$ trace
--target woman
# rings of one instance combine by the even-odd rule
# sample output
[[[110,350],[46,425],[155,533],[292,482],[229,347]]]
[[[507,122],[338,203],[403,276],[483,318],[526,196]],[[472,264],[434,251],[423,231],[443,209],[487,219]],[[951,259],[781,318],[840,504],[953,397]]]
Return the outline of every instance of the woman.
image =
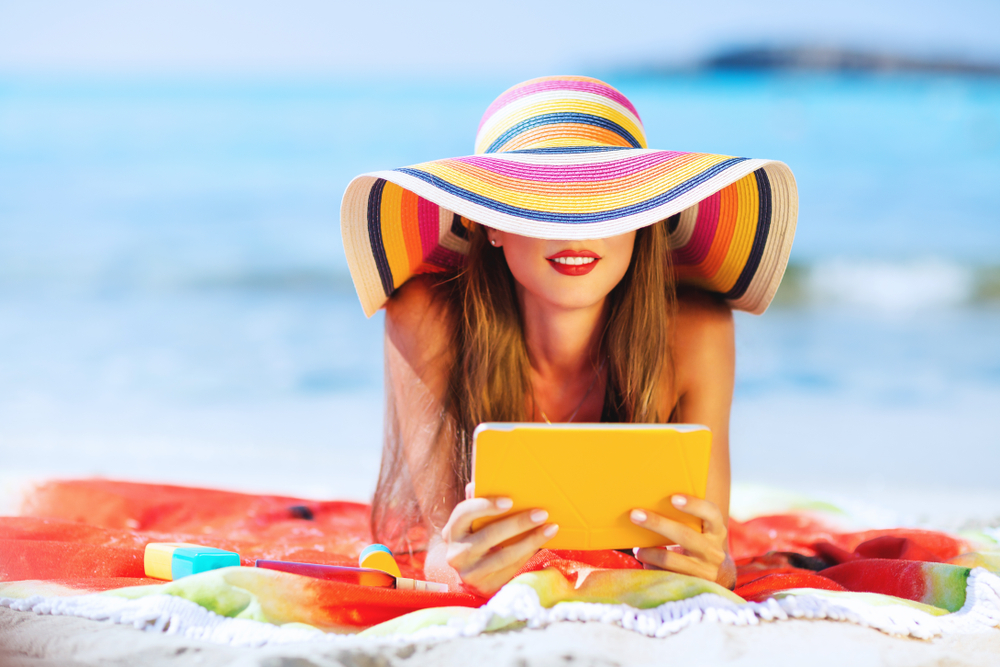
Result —
[[[674,495],[673,506],[702,520],[701,533],[643,508],[632,510],[631,521],[676,543],[677,547],[636,549],[635,557],[645,565],[735,585],[735,567],[726,550],[730,483],[728,429],[734,370],[732,307],[762,313],[775,291],[787,261],[796,214],[794,179],[781,162],[647,150],[638,114],[623,95],[603,82],[581,77],[553,77],[526,82],[504,93],[486,112],[477,137],[477,155],[358,177],[349,187],[342,208],[342,224],[351,272],[367,313],[386,305],[386,441],[373,514],[373,530],[380,540],[417,543],[429,532],[426,574],[431,578],[491,595],[558,531],[542,508],[512,514],[474,532],[470,526],[476,518],[506,515],[513,504],[506,498],[474,498],[469,482],[472,431],[484,421],[699,423],[712,428],[713,443],[706,499]]]

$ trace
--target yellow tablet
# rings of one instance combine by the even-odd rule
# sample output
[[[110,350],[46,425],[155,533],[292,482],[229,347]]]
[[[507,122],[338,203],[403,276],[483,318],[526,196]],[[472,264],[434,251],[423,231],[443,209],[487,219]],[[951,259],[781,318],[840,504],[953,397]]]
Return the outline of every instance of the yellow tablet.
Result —
[[[541,507],[549,512],[548,522],[559,524],[559,532],[545,547],[560,549],[621,549],[667,545],[670,541],[631,522],[629,515],[633,508],[648,509],[701,530],[701,521],[674,508],[669,499],[675,492],[705,498],[712,434],[706,426],[681,424],[581,424],[483,423],[474,431],[473,476],[476,497],[503,496],[514,500],[512,512]],[[495,520],[499,517],[474,521],[474,530]]]

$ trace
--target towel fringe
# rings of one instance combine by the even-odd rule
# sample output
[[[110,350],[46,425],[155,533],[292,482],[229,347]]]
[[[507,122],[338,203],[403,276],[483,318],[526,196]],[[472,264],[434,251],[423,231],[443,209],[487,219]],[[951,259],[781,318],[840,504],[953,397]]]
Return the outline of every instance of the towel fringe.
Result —
[[[652,609],[638,609],[627,605],[579,602],[561,602],[548,609],[542,606],[536,591],[526,584],[508,584],[483,607],[460,624],[427,628],[407,637],[411,639],[439,639],[482,634],[489,627],[500,627],[516,622],[524,623],[531,629],[561,622],[597,622],[614,625],[652,637],[665,637],[699,622],[714,622],[730,625],[749,625],[793,619],[827,620],[851,623],[872,628],[891,635],[927,639],[949,634],[975,633],[1000,628],[1000,577],[982,568],[975,568],[968,578],[965,603],[959,611],[943,616],[936,616],[903,604],[872,604],[864,599],[818,594],[797,594],[755,603],[738,604],[715,594],[704,594],[683,600],[668,602]]]
[[[0,605],[19,611],[30,611],[37,614],[71,616],[132,626],[140,630],[174,635],[221,644],[248,647],[342,637],[337,635],[329,635],[318,630],[299,627],[283,627],[253,620],[223,617],[183,598],[167,595],[153,595],[133,600],[98,594],[90,594],[81,596],[51,597],[34,596],[23,599],[0,598]]]
[[[704,594],[643,610],[621,604],[561,602],[548,609],[542,606],[535,590],[524,584],[508,584],[485,605],[465,619],[453,619],[446,625],[428,627],[412,633],[381,638],[364,638],[329,634],[301,627],[283,627],[253,620],[222,617],[178,596],[158,595],[131,600],[98,594],[64,597],[0,598],[0,606],[39,614],[68,615],[129,625],[139,629],[236,646],[254,647],[308,641],[329,641],[360,644],[432,641],[475,636],[520,622],[533,629],[564,622],[596,622],[613,625],[651,637],[666,637],[697,623],[707,622],[747,626],[792,619],[808,619],[847,622],[875,629],[891,635],[928,639],[944,635],[978,633],[1000,628],[1000,577],[982,568],[973,569],[968,580],[965,603],[959,611],[941,617],[901,604],[872,604],[863,599],[817,594],[793,594],[756,603],[738,604],[715,594]]]

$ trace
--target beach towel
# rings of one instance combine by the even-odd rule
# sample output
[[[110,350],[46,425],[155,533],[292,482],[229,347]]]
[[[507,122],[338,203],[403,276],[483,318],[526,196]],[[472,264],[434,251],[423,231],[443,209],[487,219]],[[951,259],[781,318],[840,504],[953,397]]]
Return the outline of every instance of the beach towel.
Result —
[[[980,631],[1000,626],[1000,548],[988,534],[960,537],[934,531],[901,528],[852,532],[839,530],[834,512],[802,508],[730,523],[730,547],[739,572],[735,592],[693,577],[645,569],[630,555],[617,551],[539,551],[512,581],[489,600],[464,590],[441,593],[373,588],[248,567],[225,568],[166,583],[144,577],[143,548],[148,542],[188,542],[237,551],[246,567],[256,558],[356,566],[359,552],[371,542],[368,505],[102,480],[71,480],[42,484],[27,497],[20,517],[0,517],[0,604],[16,609],[98,618],[223,642],[252,645],[349,634],[404,638],[457,636],[566,621],[610,622],[650,635],[665,635],[702,620],[747,624],[801,617],[851,621],[896,634],[927,638],[950,632]],[[403,576],[423,579],[423,553],[396,554]]]

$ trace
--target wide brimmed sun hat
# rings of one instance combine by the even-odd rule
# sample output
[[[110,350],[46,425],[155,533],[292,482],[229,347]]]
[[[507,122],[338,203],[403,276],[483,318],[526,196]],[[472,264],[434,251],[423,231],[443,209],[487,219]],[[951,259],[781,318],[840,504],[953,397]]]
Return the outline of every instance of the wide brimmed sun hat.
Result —
[[[788,260],[797,218],[797,190],[793,174],[784,163],[771,160],[648,149],[639,114],[625,96],[606,83],[588,77],[560,76],[535,79],[509,88],[488,107],[480,124],[472,156],[442,159],[393,170],[368,173],[351,180],[341,204],[341,227],[349,268],[366,315],[371,316],[412,275],[454,269],[464,262],[470,221],[508,232],[541,239],[578,240],[606,238],[667,220],[672,262],[677,280],[721,295],[732,307],[760,315],[775,295]]]

